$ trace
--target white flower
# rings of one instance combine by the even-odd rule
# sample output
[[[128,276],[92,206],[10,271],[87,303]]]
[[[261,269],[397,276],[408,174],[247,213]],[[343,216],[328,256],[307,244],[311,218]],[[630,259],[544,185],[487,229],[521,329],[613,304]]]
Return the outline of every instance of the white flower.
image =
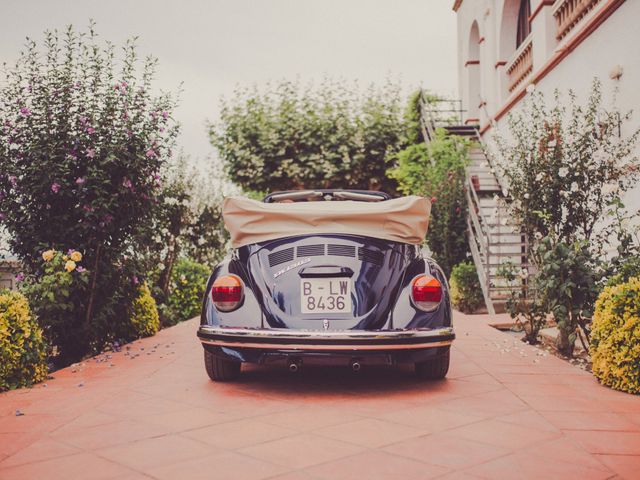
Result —
[[[539,182],[542,181],[543,178],[543,174],[542,173],[538,173],[535,178],[535,180]]]
[[[543,237],[543,235],[539,232],[535,232],[534,236],[536,240],[541,240]]]
[[[569,171],[567,167],[563,167],[558,170],[558,174],[561,178],[565,178],[568,175]]]
[[[158,270],[160,270],[161,271],[165,269],[165,265],[163,263],[159,263],[157,266]]]
[[[572,182],[571,186],[570,187],[571,192],[577,192],[579,189],[577,182]]]
[[[551,140],[547,143],[548,147],[553,148],[555,147],[557,143],[555,138]]]
[[[524,196],[525,199],[529,199],[530,198],[530,194],[529,193],[525,193]]]

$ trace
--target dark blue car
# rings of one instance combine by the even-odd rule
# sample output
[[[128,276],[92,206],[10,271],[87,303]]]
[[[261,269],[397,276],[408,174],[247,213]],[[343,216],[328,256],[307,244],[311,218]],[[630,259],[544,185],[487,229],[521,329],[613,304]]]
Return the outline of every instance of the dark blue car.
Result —
[[[419,377],[431,379],[444,379],[449,367],[450,349],[454,334],[447,281],[441,269],[420,247],[428,226],[430,202],[420,197],[391,198],[383,192],[348,190],[309,190],[273,193],[260,202],[242,198],[225,198],[223,213],[234,248],[214,270],[207,284],[198,336],[203,345],[206,370],[212,380],[225,381],[237,378],[244,362],[259,363],[283,362],[293,372],[309,364],[348,365],[355,371],[366,365],[391,365],[412,362]]]

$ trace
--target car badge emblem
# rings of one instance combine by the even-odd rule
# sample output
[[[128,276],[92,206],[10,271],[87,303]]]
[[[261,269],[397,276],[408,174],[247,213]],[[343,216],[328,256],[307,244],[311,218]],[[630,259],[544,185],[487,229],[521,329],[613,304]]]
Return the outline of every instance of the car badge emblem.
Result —
[[[323,328],[324,330],[328,330],[329,326],[329,321],[326,319],[324,319],[323,322]]]
[[[274,278],[277,278],[283,274],[288,272],[294,269],[310,262],[311,262],[311,258],[307,257],[285,267],[285,268],[281,269],[273,274]]]

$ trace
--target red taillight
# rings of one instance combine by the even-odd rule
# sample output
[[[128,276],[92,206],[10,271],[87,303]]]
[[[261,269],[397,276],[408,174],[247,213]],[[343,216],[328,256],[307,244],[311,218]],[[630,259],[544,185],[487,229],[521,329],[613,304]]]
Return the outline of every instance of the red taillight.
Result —
[[[430,275],[424,274],[415,278],[412,283],[412,298],[416,307],[424,311],[430,311],[435,310],[442,300],[442,285],[437,279]]]
[[[215,280],[212,287],[211,294],[214,305],[219,311],[226,312],[236,309],[241,303],[243,295],[243,285],[241,279],[234,275],[223,275]]]

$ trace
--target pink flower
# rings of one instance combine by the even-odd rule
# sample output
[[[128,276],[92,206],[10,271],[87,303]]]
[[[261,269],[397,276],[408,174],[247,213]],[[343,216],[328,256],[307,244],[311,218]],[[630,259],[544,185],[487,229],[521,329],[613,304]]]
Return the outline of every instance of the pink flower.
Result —
[[[80,116],[79,119],[80,123],[84,125],[86,125],[87,121],[88,121],[88,117],[84,116]]]
[[[151,148],[146,151],[146,156],[150,158],[157,156],[156,155],[156,154],[153,149],[152,150]]]
[[[133,276],[132,279],[133,284],[136,285],[140,282],[139,281],[137,276]]]
[[[81,266],[78,266],[76,269],[77,272],[82,273],[85,271],[85,268]]]
[[[21,272],[15,276],[15,280],[18,282],[20,282],[24,281],[25,277],[25,275]]]
[[[96,153],[95,150],[96,149],[87,149],[86,152],[86,156],[89,158],[94,158]]]
[[[91,127],[90,127],[86,129],[86,132],[89,134],[93,134],[95,131],[95,129]]]
[[[10,183],[13,187],[16,187],[17,183],[17,177],[14,175],[10,175],[9,174],[8,179]]]
[[[83,177],[78,177],[75,181],[76,184],[79,185],[83,185],[85,182],[85,178]]]
[[[436,203],[437,199],[435,196],[432,196],[430,200],[432,204],[435,203]]]
[[[55,193],[58,193],[61,187],[59,183],[54,182],[51,186],[51,190]]]
[[[162,114],[163,119],[165,119],[165,121],[168,117],[168,113],[167,111],[163,111]]]
[[[20,109],[20,114],[24,117],[29,117],[31,114],[30,108],[24,107]]]
[[[133,186],[132,181],[125,177],[123,180],[123,185],[125,188],[132,189]]]

